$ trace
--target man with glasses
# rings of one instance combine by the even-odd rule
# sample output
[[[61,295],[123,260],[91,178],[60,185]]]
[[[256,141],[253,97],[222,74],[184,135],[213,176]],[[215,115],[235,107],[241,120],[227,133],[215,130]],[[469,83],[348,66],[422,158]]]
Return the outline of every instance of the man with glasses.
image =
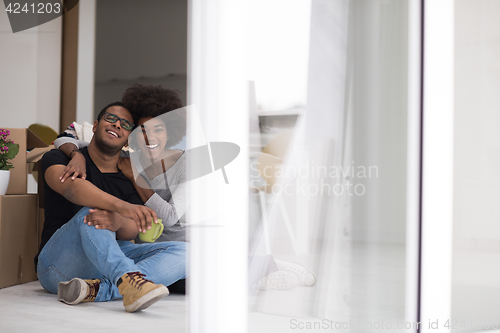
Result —
[[[119,101],[105,107],[100,113],[92,128],[94,135],[88,147],[74,150],[71,154],[79,154],[86,161],[86,179],[78,178],[70,182],[60,182],[60,176],[70,160],[65,154],[57,150],[47,151],[42,160],[42,172],[45,183],[44,190],[45,220],[39,254],[35,260],[39,280],[44,289],[57,294],[59,300],[71,305],[83,302],[112,300],[122,295],[126,312],[140,311],[168,294],[167,286],[185,277],[186,242],[172,242],[141,244],[134,244],[128,241],[135,238],[139,232],[146,232],[158,219],[154,211],[144,206],[133,186],[117,167],[120,152],[133,128],[133,119],[131,114]],[[94,222],[106,219],[106,224]]]

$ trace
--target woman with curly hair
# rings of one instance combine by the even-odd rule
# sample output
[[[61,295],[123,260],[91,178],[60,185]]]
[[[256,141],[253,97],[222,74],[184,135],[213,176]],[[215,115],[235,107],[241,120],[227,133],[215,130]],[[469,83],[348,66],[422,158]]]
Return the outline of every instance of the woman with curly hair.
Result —
[[[129,143],[136,152],[131,153],[131,158],[121,158],[118,166],[125,176],[130,179],[146,206],[156,211],[164,226],[164,232],[157,241],[186,241],[185,219],[186,201],[186,158],[183,150],[170,148],[178,144],[186,135],[186,115],[179,94],[174,91],[157,86],[146,86],[135,84],[127,89],[124,94],[122,100],[127,109],[138,116],[138,127],[130,137]],[[133,166],[137,170],[134,177]]]

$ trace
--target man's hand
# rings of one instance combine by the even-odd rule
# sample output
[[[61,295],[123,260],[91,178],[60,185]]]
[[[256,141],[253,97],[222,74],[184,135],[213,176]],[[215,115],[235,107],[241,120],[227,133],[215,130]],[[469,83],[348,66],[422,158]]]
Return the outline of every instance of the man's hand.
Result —
[[[123,217],[118,213],[100,209],[89,209],[90,214],[86,215],[84,219],[84,223],[88,224],[90,226],[95,226],[96,229],[106,229],[115,232],[123,227]]]
[[[151,222],[158,223],[158,219],[157,215],[155,211],[145,206],[141,205],[136,205],[124,202],[123,206],[120,210],[120,214],[125,217],[131,218],[136,224],[139,231],[144,233],[151,228]]]
[[[59,178],[61,182],[63,182],[72,175],[71,179],[74,180],[79,177],[85,180],[86,178],[86,163],[85,158],[81,152],[76,151],[68,164],[65,168],[62,175]]]

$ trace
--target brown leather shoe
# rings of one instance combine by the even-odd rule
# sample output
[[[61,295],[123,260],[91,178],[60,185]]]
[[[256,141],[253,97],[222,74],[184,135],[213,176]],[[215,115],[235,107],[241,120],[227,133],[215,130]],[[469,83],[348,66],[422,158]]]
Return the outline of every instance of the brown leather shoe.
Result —
[[[83,302],[93,302],[97,295],[99,289],[100,281],[99,279],[88,280],[84,280],[79,278],[75,278],[67,282],[60,282],[58,285],[58,300],[63,302],[67,304],[74,305]]]
[[[154,283],[144,278],[145,275],[138,272],[132,272],[123,275],[118,281],[117,285],[119,292],[123,297],[123,303],[127,312],[134,312],[142,310],[148,307],[169,294],[168,288],[163,285]]]

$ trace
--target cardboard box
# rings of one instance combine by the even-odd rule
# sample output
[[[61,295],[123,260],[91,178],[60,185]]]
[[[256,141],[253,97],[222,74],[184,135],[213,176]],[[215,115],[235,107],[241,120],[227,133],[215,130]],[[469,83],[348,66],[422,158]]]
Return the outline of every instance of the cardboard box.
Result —
[[[38,195],[34,194],[28,194],[26,195],[8,195],[0,196],[0,288],[33,281],[37,279],[34,263],[34,258],[38,251]]]
[[[7,190],[7,194],[27,194],[27,183],[28,167],[27,163],[35,162],[39,160],[45,151],[49,150],[44,142],[28,129],[21,129],[7,128],[12,133],[7,137],[20,145],[19,153],[17,155],[12,161],[14,168],[10,169],[11,172],[9,186]]]

